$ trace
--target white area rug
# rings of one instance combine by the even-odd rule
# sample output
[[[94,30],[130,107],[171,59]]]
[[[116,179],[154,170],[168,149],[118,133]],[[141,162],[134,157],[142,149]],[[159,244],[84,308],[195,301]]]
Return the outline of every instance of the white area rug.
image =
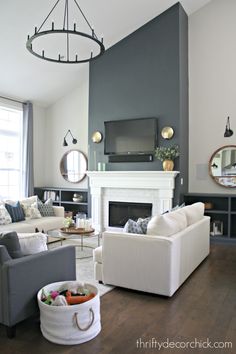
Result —
[[[91,248],[84,247],[83,251],[80,250],[79,243],[81,241],[75,240],[67,240],[63,241],[63,245],[71,244],[76,245],[77,243],[76,252],[76,278],[80,281],[89,283],[95,286],[99,289],[100,296],[102,296],[106,293],[110,291],[115,287],[111,286],[105,285],[98,283],[94,278],[94,267],[92,255],[94,247],[95,249],[98,245],[97,237],[86,239],[83,244],[92,247]],[[60,242],[51,244],[49,248],[59,247],[61,246]],[[88,258],[81,258],[83,257],[90,257]]]
[[[77,259],[76,262],[76,268],[77,280],[84,281],[82,282],[87,282],[95,286],[99,289],[100,296],[101,296],[110,291],[115,287],[111,286],[105,285],[98,283],[94,278],[93,262],[92,258],[89,258],[85,259]]]

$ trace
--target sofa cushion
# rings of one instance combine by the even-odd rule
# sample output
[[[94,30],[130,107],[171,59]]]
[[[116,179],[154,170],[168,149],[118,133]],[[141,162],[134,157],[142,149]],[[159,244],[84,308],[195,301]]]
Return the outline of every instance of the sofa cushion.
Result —
[[[12,221],[11,217],[4,205],[0,205],[0,225],[6,225],[11,223]]]
[[[148,223],[151,219],[151,217],[146,217],[148,218],[140,218],[136,221],[129,219],[126,223],[123,229],[123,232],[130,233],[142,234],[146,234],[147,232],[147,227]]]
[[[164,236],[170,236],[182,230],[187,227],[187,219],[185,214],[183,208],[178,210],[161,215],[153,217],[148,224],[147,229],[147,235]]]
[[[34,202],[34,203],[30,205],[31,204],[25,204],[21,202],[21,205],[24,211],[25,217],[32,219],[39,218],[43,217],[42,216],[40,213],[40,212],[37,206],[37,202]]]
[[[135,221],[131,219],[129,219],[126,223],[123,229],[123,232],[129,233],[142,234],[143,234],[143,231],[141,227],[138,223],[138,222]]]
[[[20,200],[20,203],[24,211],[25,217],[28,218],[40,218],[41,216],[41,215],[38,209],[37,203],[38,199],[37,196],[33,196],[22,200]]]
[[[47,244],[47,235],[43,233],[39,232],[37,233],[18,233],[19,242],[21,247],[22,254],[24,255],[28,255],[37,253],[45,251],[48,249]]]
[[[20,200],[20,203],[31,205],[36,202],[38,201],[38,199],[37,195],[29,197],[28,197],[24,199]]]
[[[9,254],[12,258],[19,258],[23,256],[20,245],[18,237],[16,232],[14,231],[8,231],[10,232],[6,232],[0,233],[0,245],[1,245],[5,246]]]
[[[7,210],[11,217],[12,221],[12,222],[16,222],[20,221],[25,220],[24,213],[24,212],[21,206],[19,201],[16,202],[16,203],[12,205],[7,203],[5,203],[5,206]]]
[[[53,217],[49,216],[51,217],[43,217],[39,219],[28,219],[26,222],[27,225],[32,225],[34,229],[27,232],[32,232],[35,230],[36,226],[40,232],[46,232],[49,230],[58,229],[62,227],[63,227],[63,222],[64,218],[62,217]]]
[[[148,218],[139,218],[137,222],[140,227],[141,227],[143,234],[146,234],[147,232],[147,226],[149,222],[151,219],[151,217],[146,217]]]
[[[41,215],[44,216],[54,216],[53,203],[52,199],[48,199],[44,204],[41,200],[38,200],[37,204]]]
[[[33,232],[35,231],[35,227],[37,227],[36,223],[36,221],[34,226],[32,223],[32,225],[28,223],[28,220],[24,220],[16,223],[12,223],[7,225],[0,225],[0,232],[11,231],[22,232],[20,233],[27,232]],[[38,220],[42,220],[40,219],[33,219],[34,221]]]
[[[204,215],[204,203],[200,202],[198,202],[191,205],[187,206],[182,209],[185,213],[187,220],[187,224],[188,226],[193,224],[202,219]]]

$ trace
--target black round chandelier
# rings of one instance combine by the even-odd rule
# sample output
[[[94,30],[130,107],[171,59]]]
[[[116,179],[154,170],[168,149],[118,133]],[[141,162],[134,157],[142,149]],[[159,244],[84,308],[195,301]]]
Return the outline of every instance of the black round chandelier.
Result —
[[[76,0],[71,0],[71,1],[79,11],[80,17],[83,19],[84,25],[88,26],[89,32],[79,31],[77,30],[77,26],[75,21],[71,27],[69,21],[69,0],[64,0],[64,10],[61,28],[56,28],[54,21],[51,22],[50,29],[43,30],[43,26],[45,26],[46,22],[49,22],[49,18],[54,11],[54,17],[56,12],[56,7],[58,11],[58,4],[63,1],[57,0],[53,7],[48,14],[40,26],[35,28],[34,34],[32,36],[28,35],[27,39],[26,46],[30,53],[41,59],[52,62],[69,64],[84,63],[91,61],[99,57],[106,51],[103,42],[103,38],[99,40],[94,30],[87,19]],[[76,39],[80,39],[81,42],[88,39],[91,49],[88,53],[88,51],[82,55],[81,45],[78,49],[78,42],[76,46]],[[46,47],[40,48],[45,44],[41,43],[44,38],[48,41]],[[60,48],[55,48],[55,38],[57,43],[60,44]],[[50,44],[50,37],[54,42]],[[39,44],[35,45],[38,40]],[[74,17],[75,11],[74,10],[73,15]]]

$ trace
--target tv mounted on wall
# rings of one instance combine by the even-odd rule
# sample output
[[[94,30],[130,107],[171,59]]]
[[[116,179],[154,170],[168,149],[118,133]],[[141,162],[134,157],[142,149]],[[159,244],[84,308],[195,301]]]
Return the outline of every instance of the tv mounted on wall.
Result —
[[[134,119],[120,120],[110,121],[104,122],[105,128],[105,154],[110,155],[133,155],[152,154],[157,145],[157,118],[140,118],[138,119]]]

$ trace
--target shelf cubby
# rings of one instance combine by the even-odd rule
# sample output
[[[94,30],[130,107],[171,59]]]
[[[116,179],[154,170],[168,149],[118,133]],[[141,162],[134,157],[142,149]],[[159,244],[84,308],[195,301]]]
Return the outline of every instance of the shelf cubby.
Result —
[[[192,204],[198,202],[202,202],[206,205],[205,211],[205,215],[209,215],[211,219],[211,223],[218,221],[223,223],[223,235],[211,235],[211,241],[222,242],[229,242],[236,243],[236,195],[212,194],[189,193],[184,196],[184,201],[186,205]]]
[[[35,187],[34,190],[35,195],[36,195],[43,201],[49,197],[51,196],[53,200],[53,204],[56,205],[62,206],[64,207],[66,212],[72,212],[73,216],[75,216],[78,212],[82,212],[89,216],[88,213],[88,190],[86,189],[73,189],[65,188],[45,187]],[[82,195],[83,199],[79,202],[73,201],[73,197],[75,193]],[[47,198],[44,197],[47,196]]]

